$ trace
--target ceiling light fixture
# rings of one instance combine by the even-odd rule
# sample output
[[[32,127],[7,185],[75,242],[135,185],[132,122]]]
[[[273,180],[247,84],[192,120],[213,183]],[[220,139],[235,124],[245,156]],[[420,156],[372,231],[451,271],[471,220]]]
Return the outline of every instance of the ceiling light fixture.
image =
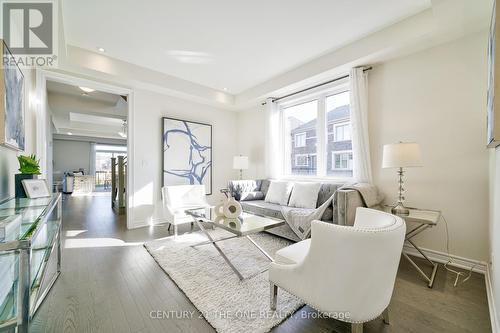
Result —
[[[71,135],[70,136],[74,134],[71,132],[67,132],[67,135]]]
[[[90,93],[95,91],[96,90],[91,88],[79,86],[79,88],[83,91],[87,93]]]
[[[105,49],[101,47],[98,47],[97,50],[102,53],[106,52],[105,51]]]
[[[223,88],[223,90],[227,92],[228,90],[228,88]]]

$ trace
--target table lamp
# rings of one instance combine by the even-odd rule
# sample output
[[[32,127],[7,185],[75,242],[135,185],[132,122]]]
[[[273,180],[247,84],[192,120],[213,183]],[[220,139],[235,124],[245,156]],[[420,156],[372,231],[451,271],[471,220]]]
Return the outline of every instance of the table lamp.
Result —
[[[404,174],[404,168],[411,167],[418,167],[422,166],[421,159],[421,154],[419,145],[416,143],[407,143],[399,142],[401,143],[383,145],[383,157],[382,168],[398,168],[399,184],[399,194],[397,203],[390,211],[394,214],[406,216],[409,215],[409,210],[404,205],[404,199],[405,201],[404,193],[405,191],[403,178]]]
[[[238,179],[242,180],[243,170],[249,169],[248,168],[248,158],[249,157],[240,155],[238,156],[234,156],[233,161],[233,169],[239,169],[240,171],[240,178]]]

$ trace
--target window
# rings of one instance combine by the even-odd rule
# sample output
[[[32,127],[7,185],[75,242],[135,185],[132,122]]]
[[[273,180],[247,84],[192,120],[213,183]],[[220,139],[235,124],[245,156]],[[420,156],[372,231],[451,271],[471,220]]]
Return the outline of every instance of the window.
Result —
[[[332,155],[332,166],[334,170],[352,170],[352,161],[353,159],[352,152],[333,152]]]
[[[311,100],[304,103],[296,104],[292,106],[282,109],[282,114],[284,118],[285,148],[286,173],[292,175],[314,175],[317,173],[315,153],[316,155],[316,127],[318,110],[318,104],[317,100]]]
[[[281,113],[283,127],[281,132],[283,136],[284,152],[283,158],[284,164],[283,174],[287,176],[298,177],[304,176],[342,178],[351,178],[353,175],[352,171],[353,161],[351,133],[349,92],[346,88],[346,84],[335,88],[321,92],[299,100],[283,102],[279,105]]]
[[[306,145],[306,133],[297,133],[299,134],[295,134],[295,147],[305,147]]]
[[[336,142],[343,141],[347,141],[351,140],[351,127],[350,122],[342,122],[344,123],[334,124],[334,141]]]
[[[111,158],[121,156],[127,156],[127,146],[100,145],[96,145],[95,158],[95,184],[97,189],[101,190],[110,191],[111,177]]]
[[[295,167],[308,167],[312,166],[315,162],[316,160],[316,156],[313,154],[296,154],[295,157]]]

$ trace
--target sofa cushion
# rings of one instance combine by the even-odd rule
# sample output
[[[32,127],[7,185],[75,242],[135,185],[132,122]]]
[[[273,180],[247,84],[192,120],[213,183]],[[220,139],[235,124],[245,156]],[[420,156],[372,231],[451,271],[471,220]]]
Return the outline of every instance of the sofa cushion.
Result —
[[[245,197],[249,197],[249,194],[255,192],[261,192],[261,186],[262,180],[233,180],[228,183],[228,187],[230,195],[234,197],[237,200],[241,200],[244,193],[249,193]],[[264,199],[263,198],[255,199],[256,200]],[[262,195],[265,196],[265,193]]]
[[[301,241],[279,250],[275,253],[274,260],[279,264],[296,264],[300,262],[304,259],[308,252],[311,244],[311,239],[306,239],[308,240]]]
[[[265,198],[266,202],[278,204],[283,205],[287,205],[289,200],[290,194],[293,187],[293,183],[289,182],[281,181],[271,181],[270,185]]]
[[[298,182],[294,184],[292,192],[290,199],[289,206],[301,208],[308,208],[312,209],[317,208],[318,195],[321,185],[320,183],[302,183]]]
[[[249,191],[247,192],[241,192],[239,200],[242,201],[262,200],[266,197],[265,196],[261,191]]]
[[[263,200],[257,200],[253,201],[246,201],[240,202],[244,211],[260,215],[272,217],[280,219],[284,219],[284,218],[281,212],[281,206],[277,204],[266,202]]]

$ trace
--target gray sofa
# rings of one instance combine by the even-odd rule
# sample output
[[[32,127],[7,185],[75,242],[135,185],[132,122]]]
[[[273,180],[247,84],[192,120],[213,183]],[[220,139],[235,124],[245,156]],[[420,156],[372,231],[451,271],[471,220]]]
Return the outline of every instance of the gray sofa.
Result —
[[[330,223],[342,225],[353,225],[354,221],[356,208],[365,206],[359,192],[352,190],[342,190],[343,183],[325,183],[320,184],[322,185],[318,194],[317,207],[321,205],[337,191],[334,203],[327,208],[320,220]],[[280,205],[267,202],[264,199],[270,184],[270,180],[238,180],[229,182],[228,187],[230,193],[235,199],[239,201],[245,211],[267,216],[283,219]],[[288,225],[283,226],[271,229],[267,232],[295,241],[300,240]],[[335,212],[333,207],[336,204],[337,208]]]

